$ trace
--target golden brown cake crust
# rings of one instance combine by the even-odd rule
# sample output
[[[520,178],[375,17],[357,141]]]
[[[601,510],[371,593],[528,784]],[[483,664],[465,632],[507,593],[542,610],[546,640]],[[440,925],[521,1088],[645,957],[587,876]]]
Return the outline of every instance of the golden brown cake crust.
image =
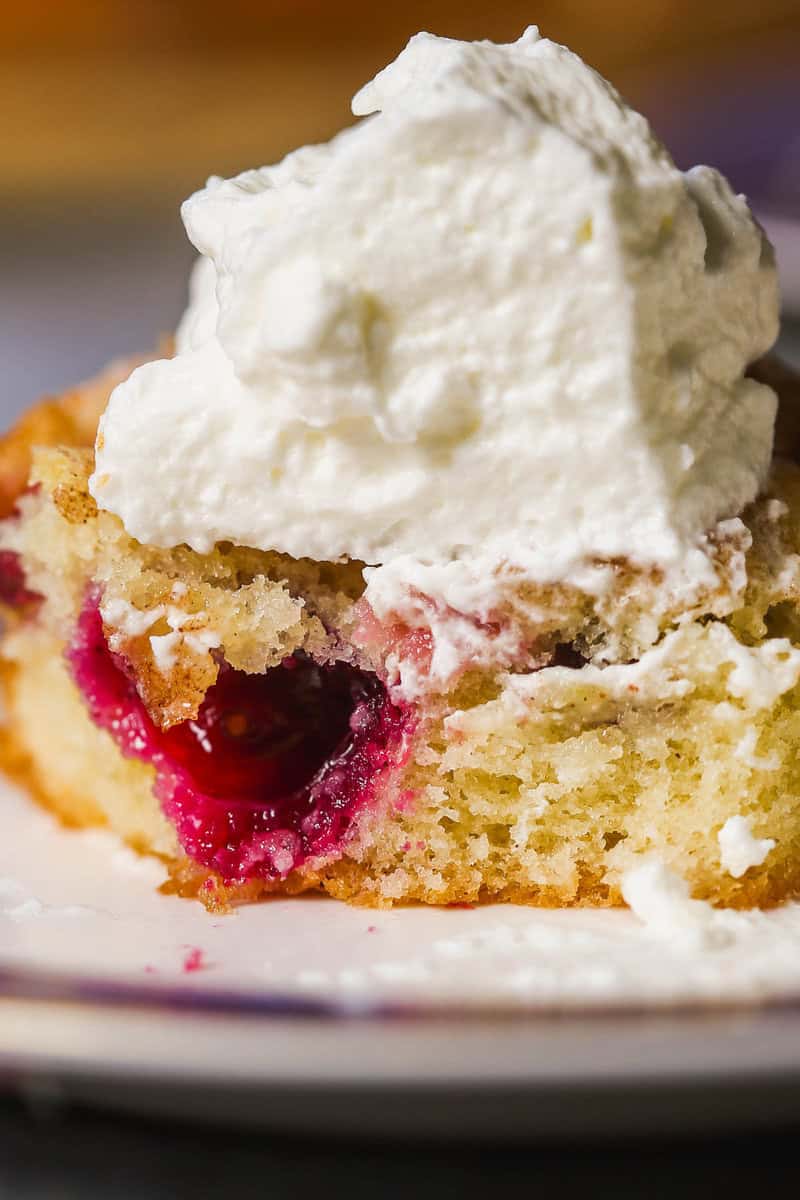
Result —
[[[0,440],[0,518],[7,516],[28,484],[33,448],[37,446],[62,446],[93,447],[99,421],[114,387],[125,379],[136,366],[146,361],[148,356],[137,356],[116,361],[94,378],[56,397],[46,397],[26,411]]]

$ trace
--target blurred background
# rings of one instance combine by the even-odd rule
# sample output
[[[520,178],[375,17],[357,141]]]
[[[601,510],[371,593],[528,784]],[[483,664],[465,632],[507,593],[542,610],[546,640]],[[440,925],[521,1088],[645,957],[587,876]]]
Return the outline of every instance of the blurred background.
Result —
[[[0,358],[4,366],[0,416],[5,421],[40,394],[83,378],[112,356],[148,348],[173,325],[184,304],[186,279],[192,256],[178,216],[179,202],[211,173],[228,174],[273,160],[302,142],[324,139],[350,120],[349,97],[420,29],[457,37],[514,40],[528,23],[538,23],[545,35],[567,43],[614,82],[650,119],[682,167],[705,161],[723,168],[737,189],[746,192],[776,243],[783,273],[788,352],[797,351],[792,314],[800,314],[800,0],[513,0],[396,0],[392,5],[359,0],[98,0],[0,0]]]

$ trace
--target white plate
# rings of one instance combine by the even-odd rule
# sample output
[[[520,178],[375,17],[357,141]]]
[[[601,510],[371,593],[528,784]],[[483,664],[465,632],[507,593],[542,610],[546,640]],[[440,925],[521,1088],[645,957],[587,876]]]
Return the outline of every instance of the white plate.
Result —
[[[208,915],[198,904],[158,894],[163,868],[124,850],[106,833],[65,831],[7,784],[0,795],[0,1069],[21,1087],[52,1090],[96,1103],[283,1127],[426,1134],[524,1136],[723,1126],[793,1115],[800,1082],[800,918],[796,909],[744,917],[735,935],[703,949],[646,928],[629,912],[536,911],[520,908],[362,910],[317,897],[270,901],[223,916]]]

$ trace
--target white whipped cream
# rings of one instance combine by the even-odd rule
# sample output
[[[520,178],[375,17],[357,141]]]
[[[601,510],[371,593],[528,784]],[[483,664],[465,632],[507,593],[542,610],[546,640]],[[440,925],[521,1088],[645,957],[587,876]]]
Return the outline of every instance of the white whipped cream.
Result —
[[[688,882],[668,868],[656,857],[625,873],[621,882],[623,898],[637,917],[645,923],[651,933],[668,941],[677,942],[685,949],[717,949],[729,944],[745,931],[751,923],[749,914],[728,910],[717,910],[705,901],[692,899]]]
[[[775,840],[770,838],[757,838],[752,834],[751,819],[745,816],[737,815],[727,819],[719,831],[720,860],[722,868],[734,878],[740,878],[752,867],[762,865],[776,844]]]
[[[100,606],[101,615],[108,626],[107,635],[111,650],[125,654],[127,640],[145,635],[157,622],[162,621],[168,625],[170,633],[149,635],[149,641],[156,667],[164,674],[168,674],[178,661],[180,649],[185,645],[193,654],[200,655],[221,645],[220,635],[201,623],[208,620],[206,613],[188,613],[171,604],[160,604],[145,610],[140,610],[122,598],[104,596]],[[178,598],[186,592],[186,586],[178,583],[173,586],[173,597]]]
[[[101,425],[92,493],[137,539],[166,547],[183,542],[204,553],[220,540],[322,559],[351,556],[379,565],[434,568],[427,590],[445,593],[449,569],[459,564],[486,589],[499,563],[552,579],[592,556],[626,556],[638,562],[686,561],[702,532],[755,498],[771,455],[775,396],[742,372],[775,341],[778,325],[777,281],[772,252],[743,199],[709,167],[681,173],[642,117],[577,56],[531,29],[516,44],[464,43],[421,34],[353,100],[353,112],[368,118],[324,145],[301,148],[279,163],[226,181],[216,178],[183,205],[185,227],[201,254],[174,359],[145,364],[115,390]]]

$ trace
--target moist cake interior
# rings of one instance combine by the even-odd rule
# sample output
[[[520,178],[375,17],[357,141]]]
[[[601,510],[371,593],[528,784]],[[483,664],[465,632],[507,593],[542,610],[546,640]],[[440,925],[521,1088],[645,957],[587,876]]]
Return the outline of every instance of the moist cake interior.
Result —
[[[3,762],[69,824],[106,824],[134,847],[165,859],[170,887],[215,907],[272,893],[319,889],[354,902],[381,906],[408,900],[442,904],[501,899],[547,905],[619,904],[622,875],[652,852],[689,881],[694,895],[733,906],[775,903],[800,888],[800,767],[796,750],[800,733],[800,469],[778,456],[766,492],[744,515],[709,532],[713,582],[690,596],[672,588],[661,573],[620,561],[593,564],[606,582],[602,592],[505,578],[503,607],[479,631],[498,650],[494,660],[465,657],[444,681],[430,678],[431,631],[376,617],[364,598],[363,564],[318,562],[220,544],[208,555],[138,544],[87,492],[95,423],[115,374],[25,420],[4,442],[0,465],[8,517],[2,531],[3,672],[8,714]],[[746,816],[754,836],[775,841],[764,863],[735,878],[723,868],[718,835],[726,820]],[[399,686],[403,677],[422,680],[416,691]],[[778,449],[791,439],[783,417]]]

